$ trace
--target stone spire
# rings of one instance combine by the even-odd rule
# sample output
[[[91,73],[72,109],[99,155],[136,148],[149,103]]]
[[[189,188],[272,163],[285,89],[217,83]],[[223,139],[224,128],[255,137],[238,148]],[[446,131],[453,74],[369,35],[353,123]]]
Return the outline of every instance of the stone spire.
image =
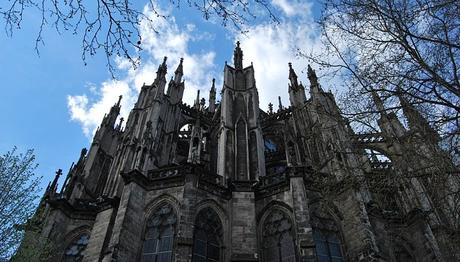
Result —
[[[234,51],[234,63],[235,69],[243,69],[243,62],[242,64],[243,57],[243,53],[240,47],[240,43],[241,42],[237,41],[237,45]]]
[[[208,111],[213,113],[214,112],[215,112],[216,94],[215,82],[215,78],[212,79],[212,84],[209,95],[209,106]]]
[[[404,114],[407,119],[408,124],[410,130],[417,131],[423,134],[428,136],[434,140],[439,140],[439,136],[435,130],[431,127],[426,119],[422,115],[414,106],[414,105],[407,100],[404,95],[404,91],[400,88],[398,86],[396,90],[396,94],[399,100]]]
[[[114,127],[115,124],[121,108],[121,103],[122,95],[120,95],[118,100],[116,104],[115,105],[111,107],[109,114],[107,114],[105,115],[103,120],[101,126],[105,125],[107,126]]]
[[[281,111],[283,109],[282,100],[281,102],[281,98],[282,97],[278,96],[278,101],[279,103],[278,107],[278,111]]]
[[[183,57],[182,59],[181,57],[180,62],[175,72],[174,82],[178,84],[181,82],[183,74]]]
[[[288,63],[289,67],[289,76],[290,84],[288,85],[289,99],[292,107],[297,107],[301,106],[305,103],[306,99],[305,93],[305,89],[302,84],[298,82],[297,76],[292,66],[292,63]]]
[[[371,92],[374,103],[376,107],[380,114],[386,114],[386,111],[383,102],[375,90],[372,90]]]
[[[317,79],[316,72],[310,67],[312,66],[308,65],[307,74],[310,81],[311,87],[310,93],[317,93],[322,92],[322,90],[318,82],[318,77]]]
[[[196,99],[194,105],[195,109],[198,110],[200,109],[200,90],[197,90],[197,94]]]
[[[288,64],[289,68],[289,75],[290,85],[289,87],[295,90],[299,87],[297,79],[297,76],[293,68],[292,67],[292,63],[289,62]]]
[[[58,169],[56,172],[55,178],[54,179],[50,186],[47,189],[47,194],[49,197],[53,197],[55,194],[57,189],[57,185],[59,178],[62,174],[62,169]]]
[[[167,62],[167,57],[165,56],[163,61],[162,63],[159,67],[157,71],[157,79],[165,78],[167,71],[167,67],[166,60]]]

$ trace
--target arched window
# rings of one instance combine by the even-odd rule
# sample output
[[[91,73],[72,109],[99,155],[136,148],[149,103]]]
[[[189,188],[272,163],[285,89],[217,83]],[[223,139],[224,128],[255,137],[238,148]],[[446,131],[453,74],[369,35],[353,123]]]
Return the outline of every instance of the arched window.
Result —
[[[267,217],[264,222],[262,235],[263,239],[262,243],[263,251],[263,261],[270,262],[295,262],[296,260],[294,239],[293,236],[292,224],[288,216],[283,212],[279,210],[273,210]]]
[[[324,229],[313,228],[313,237],[316,247],[316,254],[318,262],[339,262],[343,261],[342,253],[341,248],[341,242],[336,232],[332,231],[322,230]]]
[[[170,204],[164,204],[153,213],[147,221],[146,230],[145,230],[143,247],[141,261],[144,262],[172,262],[172,252],[175,227],[177,220],[174,210]]]
[[[81,235],[70,244],[67,248],[64,253],[64,261],[67,262],[71,262],[82,261],[83,257],[83,252],[86,248],[89,241],[89,234],[86,233]]]
[[[221,222],[218,216],[212,208],[206,208],[199,212],[196,219],[194,233],[193,256],[192,262],[207,262],[222,261],[222,256],[221,252],[223,231]]]

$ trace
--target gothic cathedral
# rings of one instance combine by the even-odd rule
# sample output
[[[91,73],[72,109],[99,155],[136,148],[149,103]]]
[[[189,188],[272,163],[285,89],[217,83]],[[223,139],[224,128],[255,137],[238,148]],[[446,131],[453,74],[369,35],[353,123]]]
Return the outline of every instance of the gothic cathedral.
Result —
[[[374,101],[380,112],[379,133],[355,134],[341,114],[332,93],[323,90],[313,69],[308,66],[309,98],[305,94],[306,86],[299,82],[291,63],[288,68],[290,106],[270,105],[267,111],[261,111],[253,66],[243,66],[243,53],[238,42],[234,52],[234,66],[225,65],[220,101],[216,101],[216,87],[213,79],[208,101],[198,95],[193,106],[182,103],[184,88],[182,59],[168,84],[166,57],[156,73],[156,80],[150,85],[144,85],[124,127],[117,120],[120,109],[119,100],[104,118],[95,134],[89,150],[83,149],[79,158],[62,181],[62,188],[57,188],[60,170],[46,191],[35,217],[41,239],[54,243],[51,261],[134,261],[157,262],[257,261],[266,262],[325,261],[455,261],[460,258],[459,233],[451,230],[460,222],[454,199],[440,197],[440,191],[430,186],[437,181],[424,179],[422,175],[409,177],[401,182],[397,178],[420,171],[446,173],[456,168],[439,146],[439,137],[403,95],[398,97],[409,126],[403,125],[396,114],[385,110],[378,94],[373,94]],[[458,172],[456,177],[449,176],[444,186],[459,188]]]

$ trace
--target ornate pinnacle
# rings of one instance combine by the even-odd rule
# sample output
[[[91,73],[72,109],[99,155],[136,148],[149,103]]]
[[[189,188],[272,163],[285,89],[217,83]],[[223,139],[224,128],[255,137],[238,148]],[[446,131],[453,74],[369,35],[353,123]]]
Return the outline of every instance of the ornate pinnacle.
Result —
[[[183,60],[185,59],[181,58],[180,61],[180,62],[175,72],[175,76],[174,80],[176,83],[180,83],[181,80],[183,75]]]
[[[292,67],[292,63],[290,62],[288,63],[289,69],[289,78],[291,83],[291,87],[295,89],[298,87],[297,76],[293,68]]]
[[[385,114],[385,110],[383,102],[375,90],[372,90],[371,92],[374,103],[377,109],[381,114]]]
[[[309,79],[311,83],[311,85],[314,85],[318,83],[317,81],[317,77],[315,71],[310,67],[312,66],[308,65],[307,74]]]
[[[215,78],[213,78],[212,81],[211,91],[209,92],[214,92],[215,93],[216,92],[215,85]]]
[[[57,186],[57,185],[59,178],[62,174],[62,169],[58,169],[56,172],[56,174],[54,179],[50,187],[50,191],[51,189],[53,194],[56,192]]]
[[[160,75],[164,77],[166,75],[167,71],[167,66],[166,62],[167,60],[167,56],[165,56],[163,62],[159,67],[157,72],[157,76],[161,76]]]
[[[237,45],[234,52],[234,65],[236,69],[242,69],[243,67],[242,61],[243,59],[243,53],[240,47],[240,43],[241,42],[237,41]]]
[[[120,94],[119,99],[116,105],[116,106],[120,106],[120,105],[122,98],[122,94],[121,96]]]

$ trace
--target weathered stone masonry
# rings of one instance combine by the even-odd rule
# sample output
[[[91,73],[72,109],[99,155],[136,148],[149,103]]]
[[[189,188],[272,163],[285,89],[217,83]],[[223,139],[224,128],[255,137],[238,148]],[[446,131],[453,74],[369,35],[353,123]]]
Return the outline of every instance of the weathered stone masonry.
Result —
[[[158,69],[155,81],[150,85],[144,85],[124,127],[116,122],[120,109],[119,100],[104,118],[95,135],[89,151],[83,149],[79,159],[67,174],[61,190],[56,190],[60,172],[47,190],[39,208],[41,216],[34,218],[39,221],[41,237],[50,240],[55,247],[51,261],[335,261],[453,261],[459,258],[459,247],[447,230],[459,218],[448,214],[448,203],[438,203],[424,181],[414,178],[394,192],[391,199],[385,199],[368,178],[374,176],[402,175],[420,166],[420,159],[414,159],[410,152],[421,150],[427,159],[444,154],[437,145],[435,135],[421,116],[401,96],[401,101],[410,128],[406,130],[394,113],[386,113],[378,95],[374,94],[376,105],[383,112],[379,121],[381,133],[356,135],[342,116],[332,93],[323,90],[313,69],[308,67],[309,99],[291,64],[288,69],[290,106],[285,108],[280,102],[276,111],[271,103],[267,112],[260,109],[253,65],[243,68],[243,54],[238,42],[234,52],[234,66],[225,65],[220,104],[216,102],[216,87],[213,79],[208,103],[198,95],[192,107],[181,102],[184,90],[182,59],[169,84],[166,80],[167,67],[166,57]],[[382,162],[374,155],[366,156],[365,149],[376,150],[386,155],[392,162]],[[447,161],[438,165],[454,166]]]

